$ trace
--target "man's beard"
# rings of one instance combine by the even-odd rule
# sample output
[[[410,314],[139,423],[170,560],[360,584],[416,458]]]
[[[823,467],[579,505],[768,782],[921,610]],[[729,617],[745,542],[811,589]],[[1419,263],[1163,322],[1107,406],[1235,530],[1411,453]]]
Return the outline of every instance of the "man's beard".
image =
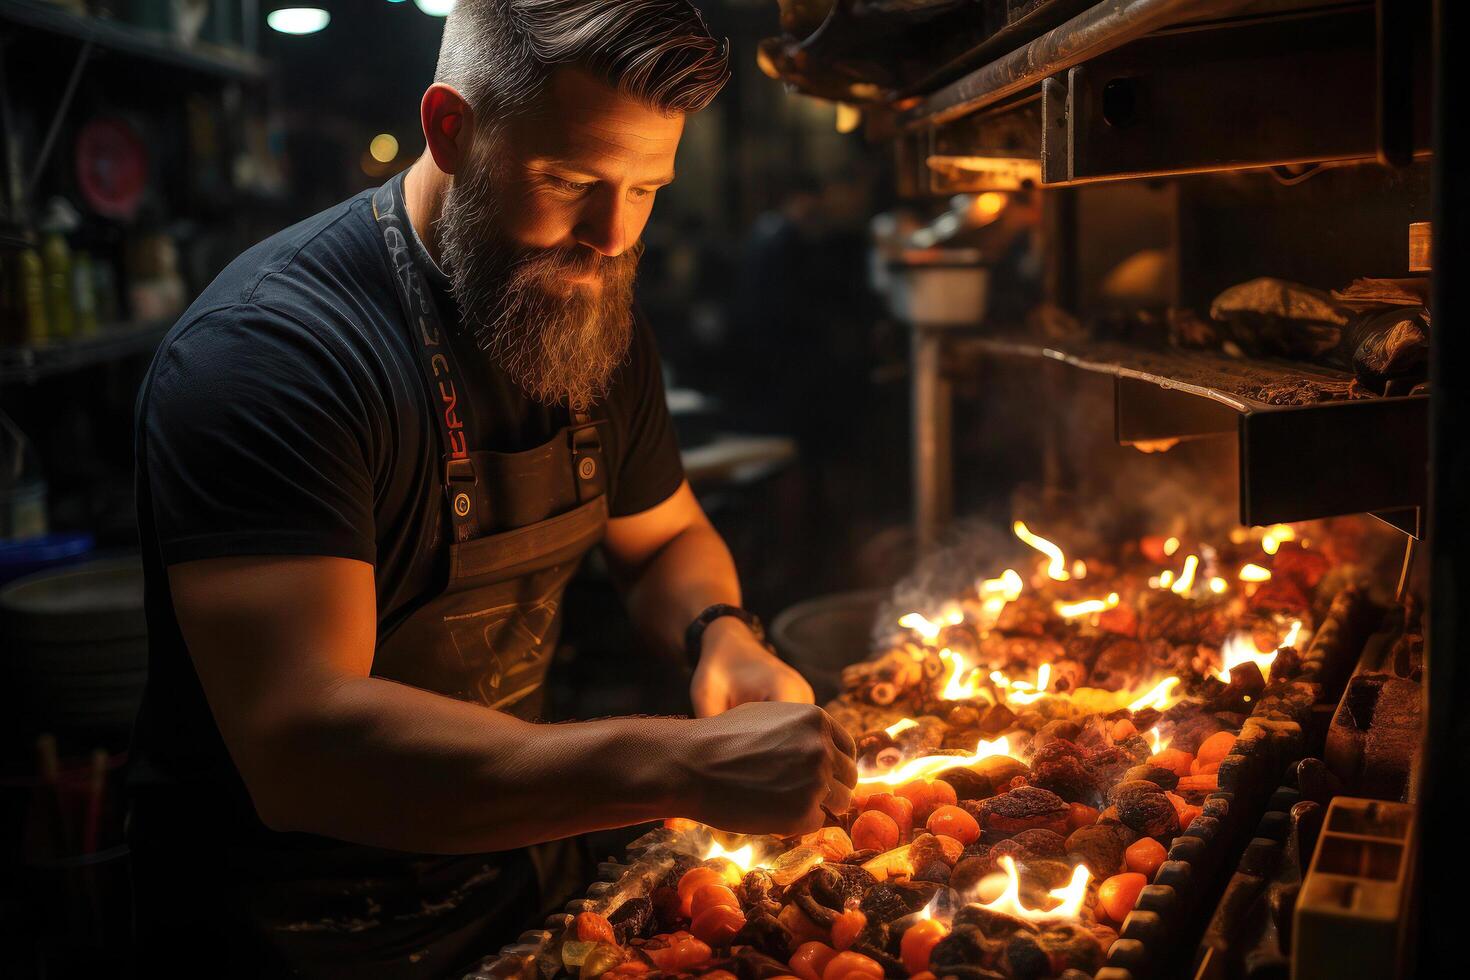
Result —
[[[566,404],[574,411],[583,411],[606,394],[614,373],[626,357],[631,340],[633,287],[642,241],[611,259],[584,245],[547,249],[522,247],[506,239],[499,201],[496,171],[485,154],[477,154],[468,173],[458,175],[446,195],[437,228],[439,248],[465,323],[473,332],[476,344],[528,395],[544,405]],[[590,273],[601,281],[600,288],[567,281]]]

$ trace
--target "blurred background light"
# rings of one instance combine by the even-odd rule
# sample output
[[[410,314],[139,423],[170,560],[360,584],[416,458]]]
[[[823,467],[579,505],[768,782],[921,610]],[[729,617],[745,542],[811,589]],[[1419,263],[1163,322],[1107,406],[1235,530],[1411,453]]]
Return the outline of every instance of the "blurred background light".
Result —
[[[277,32],[295,35],[311,34],[323,30],[330,22],[330,14],[324,9],[317,7],[285,7],[268,12],[266,18],[267,24]]]

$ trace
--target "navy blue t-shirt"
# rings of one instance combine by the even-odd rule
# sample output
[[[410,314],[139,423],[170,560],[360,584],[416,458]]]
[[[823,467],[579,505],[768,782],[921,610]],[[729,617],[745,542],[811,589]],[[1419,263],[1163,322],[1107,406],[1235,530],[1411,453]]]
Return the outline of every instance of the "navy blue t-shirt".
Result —
[[[334,556],[369,562],[375,569],[379,634],[442,589],[447,573],[444,500],[438,476],[440,449],[426,385],[389,272],[387,258],[366,192],[255,245],[230,264],[189,308],[158,350],[137,402],[136,481],[150,650],[148,683],[134,734],[132,784],[221,790],[247,824],[255,817],[210,711],[178,627],[165,572],[171,564],[228,556],[289,554]],[[635,514],[663,502],[680,486],[683,475],[651,331],[640,314],[629,354],[597,411],[607,461],[610,511],[614,517]],[[565,424],[565,412],[532,402],[482,353],[453,329],[449,331],[468,391],[461,406],[483,450],[517,452],[545,443]],[[415,241],[416,254],[449,324],[459,323],[447,283]]]

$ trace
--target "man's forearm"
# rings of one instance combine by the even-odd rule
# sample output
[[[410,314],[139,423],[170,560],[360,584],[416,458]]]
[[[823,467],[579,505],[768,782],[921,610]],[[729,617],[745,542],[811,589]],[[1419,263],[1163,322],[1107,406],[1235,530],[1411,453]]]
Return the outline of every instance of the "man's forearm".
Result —
[[[688,775],[674,749],[689,742],[691,722],[677,719],[624,718],[558,725],[533,725],[492,710],[369,676],[342,681],[312,710],[278,726],[256,757],[273,760],[249,782],[262,818],[275,829],[304,831],[392,849],[442,853],[492,851],[679,814],[678,788]]]
[[[716,530],[705,521],[699,521],[675,536],[640,568],[627,573],[627,606],[636,626],[668,651],[682,651],[685,630],[694,617],[711,605],[719,603],[738,604],[742,601],[738,576],[728,548]]]

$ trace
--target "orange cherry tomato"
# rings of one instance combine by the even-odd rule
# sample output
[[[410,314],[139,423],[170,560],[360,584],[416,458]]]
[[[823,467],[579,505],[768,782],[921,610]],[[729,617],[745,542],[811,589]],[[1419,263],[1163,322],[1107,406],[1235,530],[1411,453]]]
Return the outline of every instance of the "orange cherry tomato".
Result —
[[[832,940],[833,947],[840,951],[848,949],[867,925],[867,916],[862,911],[855,909],[848,909],[838,915],[831,928]]]
[[[858,980],[858,978],[871,978],[871,980],[883,980],[883,967],[874,960],[861,954],[845,950],[836,954],[829,962],[823,972],[822,980]]]
[[[1079,829],[1085,826],[1089,826],[1097,821],[1099,817],[1099,811],[1095,808],[1079,803],[1068,803],[1067,826],[1069,831]]]
[[[720,871],[711,867],[699,866],[688,871],[681,877],[677,886],[681,915],[688,917],[691,911],[691,904],[694,893],[704,886],[712,884],[726,885],[726,880]]]
[[[610,944],[617,945],[615,934],[610,922],[603,915],[590,911],[578,913],[574,920],[575,930],[578,940],[586,942],[605,942]]]
[[[901,938],[900,949],[900,958],[906,970],[912,975],[916,975],[929,969],[929,961],[932,950],[948,933],[950,929],[937,919],[926,919],[918,922],[906,930]]]
[[[1139,893],[1148,881],[1144,874],[1133,872],[1125,872],[1108,878],[1099,886],[1096,908],[1104,913],[1111,921],[1121,924],[1133,907]]]
[[[926,827],[931,834],[947,836],[967,845],[974,842],[980,835],[980,826],[972,815],[957,805],[945,804],[935,809],[926,822]]]
[[[662,939],[665,944],[661,949],[645,945],[643,951],[657,968],[665,972],[687,972],[692,968],[708,961],[713,956],[710,946],[685,930],[654,938]]]
[[[826,967],[837,954],[836,950],[824,943],[812,941],[801,944],[793,954],[789,962],[792,972],[803,980],[821,980]]]
[[[852,839],[856,848],[861,850],[872,849],[887,851],[898,846],[900,838],[899,826],[886,814],[877,810],[868,810],[859,815],[852,825]]]
[[[1201,743],[1196,754],[1197,761],[1202,765],[1219,762],[1229,755],[1237,740],[1236,736],[1226,731],[1221,731],[1212,735]]]
[[[914,822],[914,809],[912,801],[905,797],[890,793],[875,793],[868,797],[862,808],[864,811],[873,810],[884,813],[892,819],[898,827],[901,840],[906,840],[912,833]]]
[[[931,780],[917,779],[898,787],[895,794],[910,801],[913,808],[913,817],[916,825],[921,825],[927,818],[937,804]]]
[[[1125,859],[1128,870],[1142,874],[1151,879],[1154,873],[1167,858],[1167,852],[1161,843],[1151,837],[1142,837],[1126,848]]]
[[[723,905],[711,905],[695,916],[690,929],[694,936],[713,947],[725,947],[744,926],[746,921],[739,909]]]
[[[711,907],[722,906],[739,910],[741,905],[734,893],[729,887],[722,884],[711,884],[702,886],[693,894],[690,905],[690,916],[691,920],[698,917],[701,913]]]
[[[1194,760],[1194,755],[1178,749],[1167,748],[1151,756],[1147,760],[1149,764],[1159,766],[1170,770],[1182,778],[1189,775],[1189,769]]]

